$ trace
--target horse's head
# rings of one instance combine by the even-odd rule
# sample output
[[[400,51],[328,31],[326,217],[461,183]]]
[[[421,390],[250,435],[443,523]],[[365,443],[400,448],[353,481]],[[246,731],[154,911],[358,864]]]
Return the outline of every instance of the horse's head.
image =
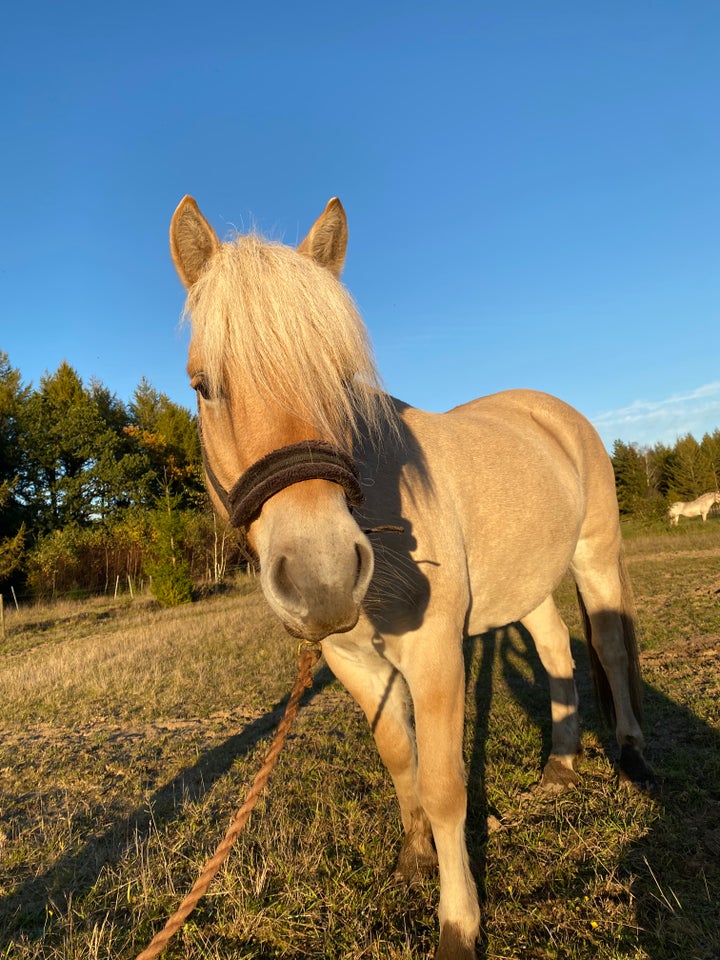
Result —
[[[262,587],[269,603],[292,635],[313,640],[354,627],[374,569],[371,545],[354,520],[347,504],[362,498],[351,457],[352,439],[357,425],[377,417],[378,386],[362,323],[338,278],[343,265],[347,239],[346,218],[340,201],[333,199],[296,250],[249,236],[222,244],[192,198],[185,197],[173,216],[170,232],[171,253],[178,273],[187,290],[192,330],[188,367],[190,382],[198,396],[199,422],[208,486],[215,508],[245,532],[260,561]]]

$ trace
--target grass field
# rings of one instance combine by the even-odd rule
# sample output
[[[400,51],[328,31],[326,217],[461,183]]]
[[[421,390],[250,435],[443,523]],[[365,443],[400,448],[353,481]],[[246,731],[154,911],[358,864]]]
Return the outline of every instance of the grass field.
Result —
[[[7,610],[0,665],[0,958],[68,960],[135,957],[174,910],[220,839],[261,762],[295,671],[295,646],[266,609],[256,579],[241,578],[225,593],[184,608],[160,610],[148,599]],[[673,530],[627,530],[626,547],[640,618],[649,758],[663,783],[657,799],[634,795],[616,785],[613,739],[596,715],[572,588],[564,583],[557,598],[572,630],[581,699],[585,748],[579,788],[552,800],[534,790],[549,746],[549,708],[546,681],[526,634],[513,627],[469,641],[466,746],[470,792],[469,843],[484,910],[482,958],[651,958],[657,960],[718,960],[720,951],[720,517],[687,522]],[[170,958],[264,960],[275,958],[426,958],[437,941],[435,880],[408,891],[391,880],[401,833],[393,794],[359,710],[322,665],[268,789],[211,890],[165,955]]]

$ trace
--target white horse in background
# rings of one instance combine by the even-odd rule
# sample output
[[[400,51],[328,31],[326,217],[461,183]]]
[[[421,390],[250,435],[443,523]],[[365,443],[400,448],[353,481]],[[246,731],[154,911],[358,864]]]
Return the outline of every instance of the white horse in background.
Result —
[[[678,525],[680,516],[690,518],[701,516],[704,523],[709,513],[715,504],[720,504],[720,492],[707,492],[691,502],[675,502],[668,508],[668,518],[670,525]]]

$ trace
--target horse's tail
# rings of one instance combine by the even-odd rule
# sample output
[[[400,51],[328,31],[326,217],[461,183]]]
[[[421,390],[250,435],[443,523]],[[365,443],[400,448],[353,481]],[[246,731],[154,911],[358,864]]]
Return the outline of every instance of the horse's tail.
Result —
[[[636,629],[636,616],[632,590],[624,559],[621,555],[619,562],[619,569],[621,588],[621,608],[619,612],[622,634],[628,662],[628,683],[632,707],[638,722],[642,721],[642,685]],[[608,724],[615,727],[615,711],[611,688],[607,675],[593,644],[591,624],[582,596],[578,590],[577,594],[585,636],[588,646],[596,703]]]

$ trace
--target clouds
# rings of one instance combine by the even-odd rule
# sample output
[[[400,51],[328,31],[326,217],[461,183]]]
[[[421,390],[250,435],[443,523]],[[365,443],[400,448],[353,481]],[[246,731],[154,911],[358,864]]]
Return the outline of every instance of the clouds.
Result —
[[[652,446],[659,442],[673,445],[678,437],[691,433],[699,441],[704,433],[713,431],[720,423],[720,381],[716,381],[701,386],[687,393],[673,395],[668,398],[654,401],[638,400],[626,407],[605,412],[590,419],[609,448],[615,439]]]

